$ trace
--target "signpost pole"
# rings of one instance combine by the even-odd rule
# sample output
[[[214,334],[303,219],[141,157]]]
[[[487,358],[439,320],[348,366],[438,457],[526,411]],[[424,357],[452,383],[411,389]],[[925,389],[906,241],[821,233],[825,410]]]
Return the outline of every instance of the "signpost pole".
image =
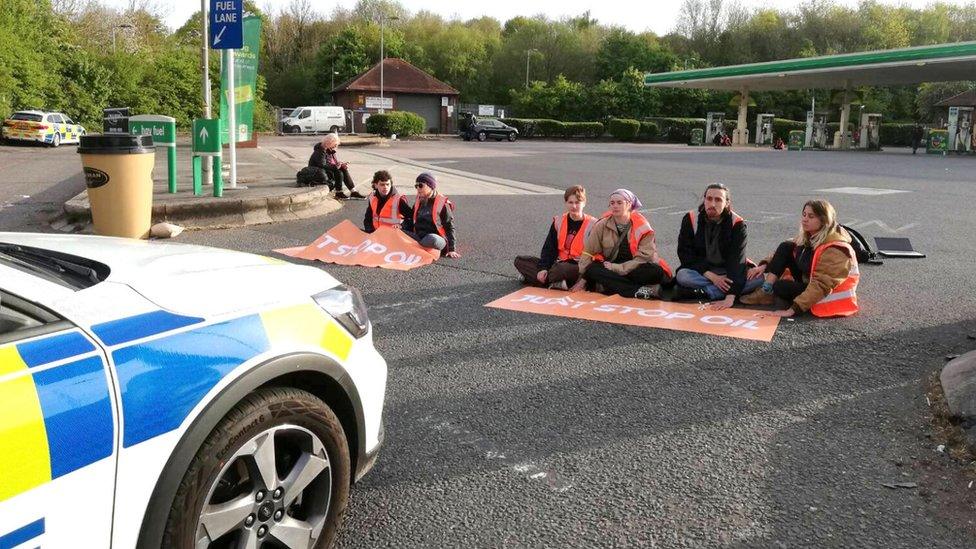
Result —
[[[228,120],[229,142],[230,182],[229,189],[237,189],[236,156],[237,128],[236,111],[236,102],[235,63],[235,49],[226,49],[227,59],[228,99]]]
[[[202,81],[203,85],[202,89],[204,104],[203,118],[209,119],[212,115],[211,96],[211,86],[209,74],[209,32],[208,27],[209,21],[208,0],[201,0],[202,38],[202,53],[203,75]],[[203,176],[204,180],[209,180],[210,176],[210,164],[203,166]]]

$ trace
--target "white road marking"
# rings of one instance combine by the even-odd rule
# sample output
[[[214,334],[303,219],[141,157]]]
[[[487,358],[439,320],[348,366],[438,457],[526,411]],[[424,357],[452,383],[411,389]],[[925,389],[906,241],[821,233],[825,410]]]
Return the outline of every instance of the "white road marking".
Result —
[[[871,227],[877,227],[883,231],[892,234],[898,234],[918,226],[918,223],[910,223],[897,228],[892,228],[882,221],[878,219],[848,224],[855,229],[862,231]]]
[[[815,192],[821,192],[847,194],[870,196],[878,196],[891,194],[908,193],[913,191],[863,187],[837,187],[835,188],[830,188],[816,189]]]

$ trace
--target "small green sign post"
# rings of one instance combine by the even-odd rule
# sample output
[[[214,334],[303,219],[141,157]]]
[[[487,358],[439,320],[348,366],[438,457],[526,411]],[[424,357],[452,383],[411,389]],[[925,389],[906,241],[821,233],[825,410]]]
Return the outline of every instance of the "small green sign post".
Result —
[[[152,137],[154,145],[167,147],[167,165],[168,187],[169,193],[177,193],[176,152],[176,118],[160,115],[137,115],[129,117],[129,125],[130,133],[134,135],[148,135]]]
[[[193,189],[194,195],[202,195],[202,156],[211,156],[213,168],[213,195],[220,198],[223,193],[223,187],[221,175],[221,162],[222,148],[219,119],[194,119],[192,127],[193,179]]]

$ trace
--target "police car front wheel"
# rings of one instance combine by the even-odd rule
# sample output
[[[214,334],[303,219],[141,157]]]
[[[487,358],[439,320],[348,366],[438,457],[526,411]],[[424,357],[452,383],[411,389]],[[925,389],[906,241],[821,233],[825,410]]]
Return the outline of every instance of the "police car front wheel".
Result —
[[[54,133],[52,140],[52,146],[56,148],[60,146],[61,142],[61,137],[59,133]]]
[[[281,547],[291,549],[318,549],[333,545],[346,508],[350,486],[350,459],[346,437],[339,420],[326,404],[308,392],[290,388],[267,388],[253,393],[226,416],[210,435],[193,460],[178,489],[168,518],[162,546],[180,548]]]

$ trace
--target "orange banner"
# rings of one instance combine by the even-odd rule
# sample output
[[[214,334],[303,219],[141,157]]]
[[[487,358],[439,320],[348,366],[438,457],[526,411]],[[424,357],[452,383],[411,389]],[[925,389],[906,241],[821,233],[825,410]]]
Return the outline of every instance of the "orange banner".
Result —
[[[485,305],[494,308],[644,327],[668,329],[770,342],[775,333],[780,319],[776,317],[770,318],[756,318],[754,310],[732,308],[721,311],[709,311],[696,304],[641,300],[588,292],[570,293],[563,291],[527,287]]]
[[[386,226],[382,226],[373,233],[365,233],[348,220],[344,220],[321,236],[308,246],[278,249],[274,252],[293,257],[343,265],[354,265],[399,270],[408,270],[433,263],[439,256],[439,251],[425,248],[398,229]]]

